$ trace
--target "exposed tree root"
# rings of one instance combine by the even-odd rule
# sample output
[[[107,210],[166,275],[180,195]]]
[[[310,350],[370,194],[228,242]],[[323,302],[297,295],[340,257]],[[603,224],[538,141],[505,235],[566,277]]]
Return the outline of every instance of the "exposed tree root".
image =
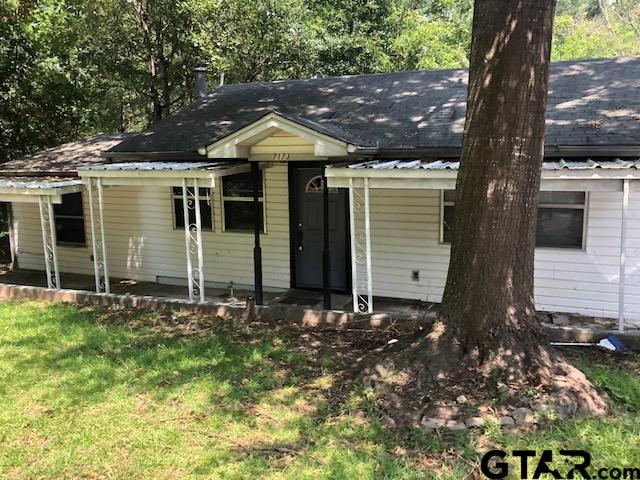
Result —
[[[506,335],[504,343],[491,346],[487,353],[476,349],[466,353],[452,330],[439,320],[428,333],[420,332],[415,336],[378,349],[362,359],[362,376],[365,386],[379,390],[387,399],[397,421],[416,423],[425,412],[443,416],[454,415],[446,408],[480,410],[486,405],[504,404],[513,408],[545,404],[559,417],[578,415],[600,416],[608,412],[608,396],[591,383],[582,372],[572,365],[536,331],[529,332],[524,341],[518,341],[519,335]],[[467,399],[463,407],[455,400],[462,395]]]

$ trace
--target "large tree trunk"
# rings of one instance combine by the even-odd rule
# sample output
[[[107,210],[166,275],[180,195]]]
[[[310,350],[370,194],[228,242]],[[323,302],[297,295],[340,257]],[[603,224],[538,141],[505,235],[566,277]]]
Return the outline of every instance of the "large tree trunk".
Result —
[[[374,361],[405,373],[392,380],[397,393],[400,378],[411,379],[407,385],[408,396],[428,391],[431,398],[439,388],[445,400],[451,389],[467,381],[465,393],[495,400],[502,386],[517,392],[509,404],[531,405],[531,389],[535,389],[537,401],[553,403],[561,415],[579,412],[601,415],[607,408],[605,398],[578,369],[572,366],[546,341],[536,316],[533,294],[534,257],[537,203],[544,149],[544,131],[549,61],[555,0],[475,0],[467,113],[460,168],[456,190],[456,215],[449,270],[440,314],[430,332],[395,344],[374,355]],[[368,366],[364,373],[380,384],[377,372],[387,370]],[[476,391],[479,384],[484,391]]]
[[[467,113],[461,161],[456,190],[456,216],[449,271],[443,300],[442,319],[455,330],[464,354],[479,348],[481,356],[494,350],[510,337],[535,340],[537,329],[533,293],[533,270],[538,193],[543,158],[545,115],[549,61],[555,0],[484,0],[477,1],[474,12]]]

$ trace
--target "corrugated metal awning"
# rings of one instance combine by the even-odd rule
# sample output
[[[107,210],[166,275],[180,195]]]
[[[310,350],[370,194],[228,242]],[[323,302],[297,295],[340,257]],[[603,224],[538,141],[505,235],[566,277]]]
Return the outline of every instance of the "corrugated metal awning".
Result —
[[[210,171],[220,169],[227,168],[231,166],[238,166],[238,162],[229,162],[211,161],[209,162],[128,162],[108,163],[92,165],[88,165],[80,168],[79,170],[100,171],[141,171],[145,172],[154,171],[178,171],[201,170],[206,170]]]
[[[11,177],[7,178],[0,178],[0,189],[12,189],[21,190],[28,189],[30,190],[59,189],[67,187],[73,187],[82,186],[83,184],[82,180],[76,179],[58,179],[31,177]]]
[[[157,185],[172,186],[179,185],[183,179],[197,179],[211,183],[213,189],[214,178],[247,172],[251,169],[248,161],[228,161],[212,160],[210,161],[172,161],[126,162],[104,163],[82,167],[78,169],[79,176],[85,179],[96,178],[101,178],[104,186],[144,185]]]
[[[84,188],[84,182],[79,179],[44,177],[6,177],[0,179],[0,201],[13,202],[37,202],[40,197],[45,196],[52,197],[54,203],[60,203],[62,195],[82,191]]]
[[[347,188],[356,183],[362,185],[361,179],[368,179],[369,188],[391,188],[446,189],[454,188],[460,163],[457,158],[431,159],[384,159],[349,163],[345,162],[328,166],[325,174],[328,179],[328,186],[336,188]],[[572,158],[546,159],[543,164],[541,190],[592,191],[620,191],[623,179],[640,180],[640,158]]]
[[[420,160],[378,160],[355,163],[344,163],[327,166],[331,169],[341,168],[356,169],[393,170],[393,169],[426,170],[458,170],[460,162],[457,160],[451,160],[447,159],[437,160],[430,159]],[[617,158],[609,160],[595,160],[589,158],[585,159],[560,159],[556,161],[545,161],[543,164],[543,170],[561,170],[565,169],[572,170],[611,169],[640,169],[640,159],[623,159]]]

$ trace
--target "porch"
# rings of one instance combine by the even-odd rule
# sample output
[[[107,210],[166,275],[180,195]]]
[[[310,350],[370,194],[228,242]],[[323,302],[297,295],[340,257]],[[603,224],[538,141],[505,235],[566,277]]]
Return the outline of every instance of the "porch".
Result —
[[[318,219],[319,258],[314,271],[321,281],[317,290],[301,291],[293,280],[296,224],[291,207],[291,174],[295,162],[213,161],[203,162],[116,162],[79,168],[80,178],[63,180],[37,179],[4,182],[0,196],[19,205],[30,205],[19,211],[20,269],[46,270],[46,274],[11,273],[4,283],[37,285],[75,290],[169,298],[192,303],[213,303],[247,309],[247,297],[256,305],[270,307],[293,306],[307,309],[368,314],[395,314],[418,315],[432,312],[432,305],[440,301],[448,266],[449,246],[444,237],[447,209],[452,206],[443,193],[455,187],[457,161],[399,160],[328,165],[306,193],[317,201],[313,210]],[[631,327],[640,312],[636,294],[640,287],[640,252],[631,241],[640,224],[640,198],[636,184],[639,161],[558,161],[544,163],[542,192],[581,192],[583,235],[575,249],[541,249],[536,252],[536,303],[540,311],[562,312],[594,318],[617,319],[618,330]],[[348,220],[341,233],[347,233],[346,259],[339,261],[349,273],[348,295],[331,293],[324,281],[335,250],[326,248],[326,224],[337,215],[325,200],[329,191],[345,194]],[[87,220],[85,245],[71,247],[57,242],[57,220],[53,207],[66,193],[82,193]],[[247,173],[251,180],[241,200],[254,206],[241,233],[225,224],[224,178]],[[554,205],[550,208],[576,208],[570,205]]]

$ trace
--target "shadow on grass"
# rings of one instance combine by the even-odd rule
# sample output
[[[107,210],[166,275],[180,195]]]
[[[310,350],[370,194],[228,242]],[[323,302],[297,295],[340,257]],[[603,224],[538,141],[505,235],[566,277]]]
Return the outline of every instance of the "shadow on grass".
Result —
[[[332,351],[301,350],[300,331],[218,321],[209,317],[175,317],[170,313],[118,311],[99,309],[79,309],[71,306],[8,302],[0,304],[0,327],[1,335],[0,365],[6,365],[5,380],[0,387],[2,393],[37,390],[36,400],[53,409],[63,419],[67,412],[99,411],[115,399],[150,398],[157,409],[172,406],[149,418],[160,428],[169,428],[175,435],[212,445],[191,467],[196,474],[220,474],[221,469],[237,469],[245,475],[261,476],[266,470],[300,469],[300,474],[322,468],[323,476],[338,478],[376,470],[375,476],[415,478],[406,461],[392,452],[399,439],[376,419],[376,407],[363,396],[361,390],[345,388],[338,402],[329,397],[335,382],[341,382]],[[438,440],[421,438],[417,443],[438,449]],[[364,409],[365,416],[353,414]]]
[[[213,476],[262,477],[267,472],[289,472],[290,477],[310,477],[321,471],[323,478],[430,478],[463,478],[477,458],[475,442],[483,433],[443,434],[414,429],[399,435],[384,427],[375,399],[367,398],[360,387],[349,385],[339,371],[345,364],[338,350],[308,348],[302,329],[250,325],[170,313],[76,308],[71,306],[8,302],[0,304],[0,396],[19,398],[20,392],[30,392],[29,401],[52,407],[63,423],[68,413],[100,411],[115,400],[125,403],[133,397],[155,404],[153,414],[126,405],[119,421],[138,414],[151,430],[166,429],[168,437],[181,439],[170,447],[182,462],[184,445],[205,445],[202,449],[192,451],[188,472]],[[489,443],[513,447],[549,448],[560,447],[585,448],[613,463],[634,457],[633,446],[640,442],[640,424],[634,416],[618,417],[615,422],[589,419],[567,422],[528,435],[484,434]],[[617,371],[612,364],[601,363],[585,358],[580,365],[598,383],[606,388],[618,405],[634,412],[640,405],[640,382],[630,367]],[[344,387],[338,398],[333,397],[336,384]],[[14,428],[19,436],[24,428],[17,419]],[[147,435],[137,424],[134,435]],[[410,453],[397,453],[398,444]],[[116,428],[115,435],[129,430]]]
[[[152,326],[144,325],[134,329],[130,326],[97,324],[92,316],[96,314],[95,310],[82,312],[66,305],[54,305],[43,308],[36,304],[26,304],[26,313],[15,319],[12,326],[18,334],[2,339],[3,349],[12,352],[14,369],[17,373],[35,371],[49,373],[57,386],[56,397],[70,406],[102,401],[112,388],[125,386],[135,392],[148,392],[158,399],[168,398],[183,386],[201,380],[218,387],[224,387],[222,392],[211,391],[212,398],[217,399],[219,393],[228,398],[257,401],[267,392],[300,384],[302,374],[307,382],[314,382],[304,364],[310,360],[306,355],[289,352],[286,342],[276,334],[270,334],[268,330],[259,332],[259,336],[251,337],[245,325],[212,321],[216,329],[209,329],[204,336],[172,337]]]

